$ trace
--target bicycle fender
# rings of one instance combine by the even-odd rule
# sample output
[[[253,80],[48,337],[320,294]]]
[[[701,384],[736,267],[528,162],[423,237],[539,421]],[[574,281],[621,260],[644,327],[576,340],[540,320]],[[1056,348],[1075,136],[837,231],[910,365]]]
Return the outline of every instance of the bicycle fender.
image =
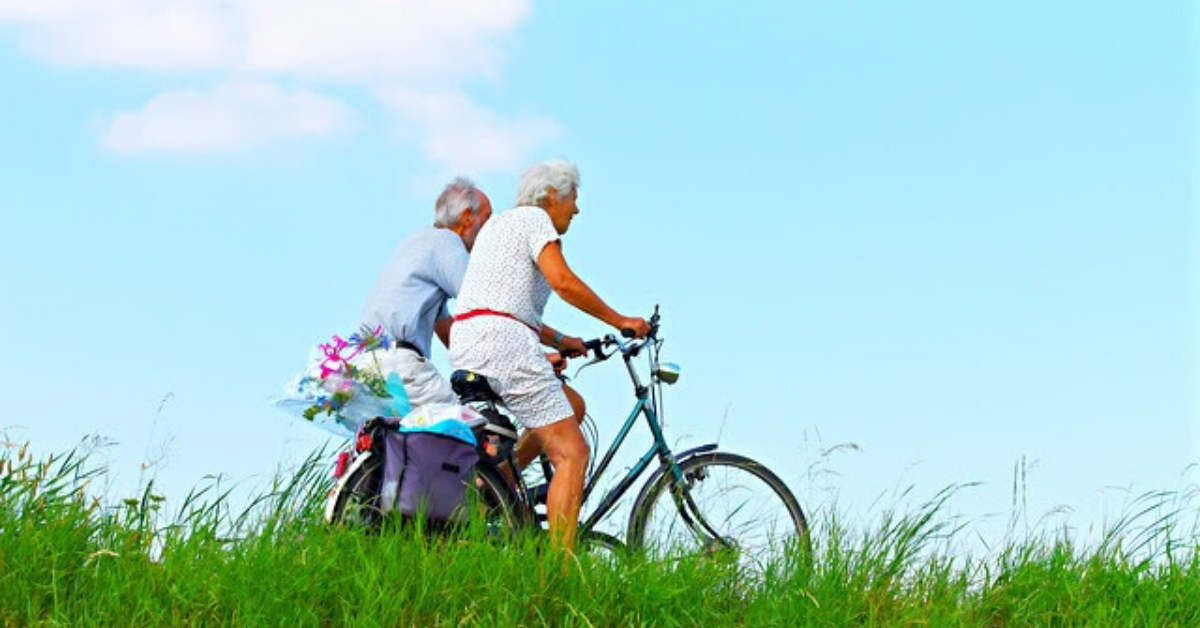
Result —
[[[661,480],[667,469],[660,465],[651,475],[640,490],[631,510],[627,529],[631,529],[650,491]],[[714,451],[718,448],[718,444],[710,443],[685,450],[673,455],[675,462],[680,464],[693,457]]]
[[[361,466],[374,455],[369,449],[359,454],[351,464],[345,471],[342,476],[328,494],[325,506],[324,521],[329,524],[332,520],[337,498],[345,488],[347,482]]]

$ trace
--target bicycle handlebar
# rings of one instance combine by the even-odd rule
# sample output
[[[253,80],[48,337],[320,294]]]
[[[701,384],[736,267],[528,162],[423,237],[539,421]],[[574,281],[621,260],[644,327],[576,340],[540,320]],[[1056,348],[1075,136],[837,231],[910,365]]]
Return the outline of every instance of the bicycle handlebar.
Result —
[[[631,340],[623,341],[612,334],[607,334],[602,337],[584,341],[585,348],[595,357],[578,368],[577,372],[588,366],[608,359],[620,351],[625,359],[635,358],[646,345],[657,341],[660,317],[657,305],[649,320],[650,330],[649,334],[641,339],[633,339],[634,331],[630,329],[621,329],[621,336]],[[615,351],[604,352],[607,347],[616,347]]]
[[[620,334],[629,341],[623,341],[611,334],[583,342],[584,346],[597,356],[597,361],[603,361],[617,352],[604,353],[603,349],[609,347],[615,347],[624,355],[635,358],[643,347],[657,340],[658,322],[659,318],[657,312],[651,317],[651,332],[642,339],[635,339],[633,330],[625,329]]]

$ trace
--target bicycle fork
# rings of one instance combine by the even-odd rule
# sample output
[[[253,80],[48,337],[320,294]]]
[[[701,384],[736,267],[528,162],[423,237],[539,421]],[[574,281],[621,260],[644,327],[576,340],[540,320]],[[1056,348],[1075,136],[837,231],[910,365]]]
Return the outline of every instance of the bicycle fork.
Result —
[[[682,519],[692,532],[700,539],[706,539],[710,550],[714,552],[721,548],[737,549],[736,545],[723,537],[706,519],[700,511],[691,494],[688,477],[683,474],[680,463],[672,459],[669,463],[671,470],[668,488]]]

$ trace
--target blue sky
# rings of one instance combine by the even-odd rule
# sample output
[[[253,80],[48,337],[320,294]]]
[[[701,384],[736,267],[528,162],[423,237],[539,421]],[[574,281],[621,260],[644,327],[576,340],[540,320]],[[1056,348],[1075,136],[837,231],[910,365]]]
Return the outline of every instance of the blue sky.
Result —
[[[1029,460],[1029,502],[1035,515],[1066,505],[1079,529],[1096,524],[1132,491],[1193,485],[1200,449],[1196,364],[1196,16],[1189,3],[887,2],[703,3],[353,2],[181,0],[177,3],[0,0],[0,73],[8,87],[0,109],[0,210],[4,217],[0,326],[10,350],[0,369],[5,392],[4,433],[43,451],[61,451],[96,433],[113,442],[96,455],[112,467],[112,492],[128,490],[147,456],[168,498],[217,473],[253,486],[323,442],[321,433],[267,406],[317,342],[352,330],[368,288],[399,238],[431,220],[433,196],[454,173],[476,178],[498,208],[510,207],[521,167],[541,158],[567,155],[582,168],[581,216],[564,242],[569,262],[615,307],[632,315],[662,304],[667,352],[685,371],[668,398],[668,430],[688,445],[714,440],[776,466],[810,507],[868,510],[877,497],[912,484],[924,496],[956,482],[983,482],[955,502],[968,517],[1007,512],[1014,464]],[[629,386],[616,368],[583,376],[578,383],[606,435],[624,417]],[[608,331],[559,302],[550,304],[547,320],[583,337]],[[853,442],[860,450],[821,458],[822,449]]]

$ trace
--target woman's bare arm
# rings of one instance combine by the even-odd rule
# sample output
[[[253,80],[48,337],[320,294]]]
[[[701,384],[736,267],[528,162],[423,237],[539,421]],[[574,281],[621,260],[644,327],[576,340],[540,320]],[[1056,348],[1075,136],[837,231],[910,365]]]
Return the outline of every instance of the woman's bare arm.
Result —
[[[648,324],[642,319],[623,316],[610,307],[585,283],[571,270],[563,256],[560,241],[554,241],[544,247],[538,257],[538,266],[552,289],[569,304],[618,329],[631,329],[639,336],[643,336],[649,331]]]

